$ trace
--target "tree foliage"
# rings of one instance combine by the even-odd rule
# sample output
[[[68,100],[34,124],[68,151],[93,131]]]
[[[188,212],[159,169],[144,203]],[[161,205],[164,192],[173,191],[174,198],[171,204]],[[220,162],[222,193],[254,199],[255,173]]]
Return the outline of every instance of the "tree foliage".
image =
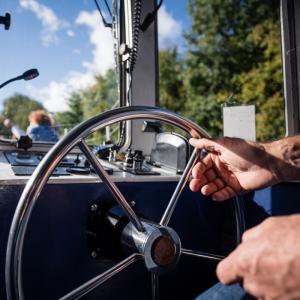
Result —
[[[105,75],[97,75],[95,78],[95,84],[88,88],[80,91],[73,92],[68,100],[68,104],[69,108],[68,111],[56,113],[56,117],[61,129],[62,134],[66,128],[68,130],[70,129],[79,123],[106,110],[111,108],[115,103],[118,99],[115,71],[109,69]],[[103,139],[103,133],[96,132],[92,136],[89,142],[96,143],[100,143]]]
[[[268,140],[283,136],[285,135],[284,118],[284,106],[282,84],[282,74],[280,40],[280,33],[278,25],[268,20],[267,20],[255,27],[249,37],[254,42],[264,49],[260,62],[247,72],[243,72],[233,80],[240,88],[235,97],[242,103],[247,104],[256,104],[256,109],[257,133],[260,140]]]
[[[188,7],[189,12],[192,18],[192,26],[186,37],[188,48],[186,60],[186,86],[188,93],[186,110],[194,120],[205,127],[214,135],[220,135],[222,131],[222,105],[233,99],[238,104],[255,104],[257,113],[257,135],[259,139],[275,138],[283,134],[284,129],[283,116],[283,105],[280,42],[279,9],[279,1],[271,0],[190,0]]]
[[[185,111],[186,90],[183,79],[184,75],[184,61],[179,58],[176,48],[169,50],[162,50],[159,54],[159,66],[160,98],[160,106],[179,113],[184,113]]]
[[[61,129],[70,129],[74,127],[76,125],[83,121],[83,115],[84,115],[82,102],[83,102],[81,93],[79,92],[73,92],[69,98],[68,100],[69,110],[64,112],[58,112],[56,115],[57,122],[59,123]]]
[[[118,99],[116,77],[114,70],[110,69],[106,73],[105,75],[100,75],[96,76],[96,83],[91,87],[83,92],[83,107],[84,119],[86,119],[112,108],[115,103]],[[99,144],[104,141],[105,132],[103,131],[99,132],[99,131],[92,134],[90,138],[90,143]]]
[[[280,42],[279,9],[279,0],[188,0],[188,11],[191,17],[191,28],[185,33],[186,49],[179,52],[175,49],[168,49],[159,53],[160,105],[190,118],[205,128],[214,136],[222,135],[222,107],[233,102],[238,105],[251,104],[256,105],[257,136],[259,140],[273,139],[284,135],[284,109],[282,89],[282,80]],[[81,121],[111,108],[118,99],[115,74],[113,70],[109,70],[105,75],[99,75],[95,77],[95,84],[87,89],[75,92],[69,97],[69,111],[57,114],[57,120],[63,126],[70,128]],[[15,120],[25,127],[27,123],[22,118],[27,118],[22,107],[21,121]]]
[[[187,51],[179,58],[175,50],[165,50],[160,55],[160,89],[161,105],[183,114],[207,129],[214,136],[222,134],[222,106],[233,102],[237,105],[252,104],[256,105],[257,136],[259,140],[273,139],[284,135],[284,105],[282,89],[282,74],[280,40],[279,9],[279,0],[189,0],[188,9],[192,22],[191,28],[186,34]]]
[[[100,75],[96,76],[96,83],[91,87],[83,91],[82,95],[83,99],[82,100],[84,119],[94,116],[106,110],[111,108],[118,99],[117,90],[116,79],[115,72],[110,68],[104,76]]]
[[[113,70],[108,70],[105,75],[97,75],[95,78],[95,83],[90,87],[83,90],[78,91],[74,91],[70,96],[68,100],[68,104],[69,108],[68,111],[57,113],[56,117],[61,126],[65,126],[70,128],[84,120],[96,115],[112,107],[117,100],[117,88],[115,74]]]
[[[36,110],[44,109],[43,105],[39,101],[34,100],[27,96],[19,94],[14,94],[14,95],[4,100],[3,105],[3,109],[1,115],[2,120],[8,118],[20,128],[24,130],[28,127],[29,123],[28,117],[30,112]],[[5,132],[6,134],[10,135],[10,131],[4,128],[1,121],[1,132]]]

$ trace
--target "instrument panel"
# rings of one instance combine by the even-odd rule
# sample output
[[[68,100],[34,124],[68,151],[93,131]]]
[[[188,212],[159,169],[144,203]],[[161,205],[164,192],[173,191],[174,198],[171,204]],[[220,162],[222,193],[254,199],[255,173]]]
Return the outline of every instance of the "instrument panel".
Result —
[[[14,175],[19,176],[30,176],[43,158],[47,154],[42,152],[13,151],[4,151],[4,155],[11,166]],[[54,176],[58,176],[62,175],[67,176],[74,174],[89,175],[87,174],[93,173],[93,169],[85,158],[83,154],[69,154],[65,157],[64,157],[55,170],[52,175]],[[109,174],[113,174],[113,168],[104,168]]]

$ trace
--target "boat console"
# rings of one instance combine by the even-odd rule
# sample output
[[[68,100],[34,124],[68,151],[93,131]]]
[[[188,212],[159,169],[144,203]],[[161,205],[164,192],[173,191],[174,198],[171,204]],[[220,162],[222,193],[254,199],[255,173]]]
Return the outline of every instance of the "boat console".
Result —
[[[102,298],[115,299],[126,293],[130,299],[146,299],[162,295],[164,299],[171,299],[176,294],[192,298],[215,281],[214,269],[216,263],[234,247],[239,240],[244,226],[244,219],[235,199],[222,204],[214,203],[208,198],[193,193],[186,187],[192,167],[200,155],[195,149],[191,155],[185,139],[177,134],[163,147],[159,136],[158,143],[154,142],[150,155],[145,158],[140,150],[122,152],[102,147],[94,147],[85,143],[84,139],[92,130],[120,120],[138,119],[144,117],[171,123],[194,135],[206,135],[205,131],[185,118],[162,109],[147,107],[129,107],[106,112],[77,126],[55,145],[35,145],[27,150],[17,149],[13,146],[3,145],[0,153],[1,209],[1,235],[8,242],[1,244],[1,258],[6,267],[5,274],[1,273],[1,286],[6,288],[6,292],[12,299],[24,293],[28,299],[76,299],[85,295],[86,299]],[[178,168],[178,159],[171,161],[175,151],[177,156],[187,158],[183,171]],[[165,156],[165,148],[170,149],[170,156]],[[196,284],[197,278],[205,278],[200,284]],[[5,288],[1,290],[1,296],[5,298]],[[174,280],[181,283],[174,287]],[[160,158],[157,162],[152,159],[156,157]]]
[[[112,23],[107,22],[96,0],[95,2],[105,28],[112,29],[117,83],[116,103],[106,110],[97,102],[102,111],[63,132],[58,142],[33,141],[25,132],[13,131],[17,140],[0,138],[0,300],[37,300],[106,299],[155,300],[192,299],[217,282],[215,271],[217,263],[225,257],[240,243],[243,232],[271,215],[286,214],[300,212],[300,202],[293,201],[299,194],[299,183],[286,183],[220,202],[191,191],[188,186],[192,169],[196,162],[204,158],[207,152],[194,149],[187,143],[190,137],[210,137],[202,127],[181,115],[159,107],[158,46],[157,14],[163,1],[145,0],[113,1],[112,12],[105,0]],[[16,80],[30,80],[39,75],[37,69],[31,69],[3,83],[0,88]],[[286,36],[286,31],[294,33],[288,18],[283,16],[283,46],[295,46]],[[108,129],[108,137],[102,138],[103,142],[91,143],[89,137],[101,131]],[[292,77],[296,60],[285,62],[285,81]],[[37,1],[19,1],[36,13],[39,6]],[[8,31],[10,24],[10,14],[0,17],[0,22]],[[58,31],[67,31],[68,38],[75,36],[63,20]],[[299,126],[296,110],[289,122],[289,129]],[[288,6],[291,1],[281,1],[284,14],[295,11]],[[80,23],[88,14],[82,10],[87,1],[82,2]],[[114,133],[117,138],[112,142],[111,125],[118,129]],[[287,108],[298,107],[292,101],[288,99]],[[96,31],[91,34],[92,44],[97,36]],[[293,81],[288,91],[296,91]],[[95,21],[90,19],[84,24],[89,26]],[[287,54],[287,60],[294,58]]]

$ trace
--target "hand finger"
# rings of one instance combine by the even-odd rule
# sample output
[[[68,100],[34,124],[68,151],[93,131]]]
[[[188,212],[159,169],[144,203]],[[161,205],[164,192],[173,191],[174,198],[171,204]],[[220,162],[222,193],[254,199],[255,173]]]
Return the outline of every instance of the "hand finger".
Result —
[[[241,247],[240,245],[236,250],[231,253],[228,257],[223,260],[218,264],[216,272],[219,279],[225,285],[237,282],[243,279],[243,268],[239,267],[241,266],[240,260],[241,261],[240,255]]]
[[[204,174],[204,175],[206,178],[208,182],[212,182],[213,181],[217,178],[217,174],[214,169],[211,169],[207,170]]]
[[[242,240],[243,242],[253,239],[257,238],[261,233],[261,231],[259,226],[260,225],[256,226],[244,232],[242,236]]]
[[[230,198],[231,198],[236,195],[236,194],[232,188],[228,186],[226,186],[226,187],[212,194],[212,199],[216,201],[221,201],[226,200]]]
[[[199,179],[193,179],[190,181],[190,185],[189,185],[191,190],[194,192],[195,192],[199,191],[202,187],[203,186],[207,183],[206,177],[205,176],[201,176],[203,177]]]
[[[202,163],[204,163],[206,167],[206,168],[210,168],[213,167],[213,162],[212,155],[211,153],[207,153],[209,154],[207,155],[202,159]]]
[[[200,178],[205,171],[206,171],[213,166],[213,162],[210,154],[209,154],[202,160],[196,163],[192,170],[192,176],[195,178]]]
[[[191,138],[189,141],[190,144],[194,147],[201,149],[205,149],[212,152],[218,152],[219,148],[219,145],[215,142],[212,140],[204,138],[199,139]]]
[[[225,185],[223,181],[220,178],[216,178],[214,181],[209,183],[205,185],[201,188],[201,191],[203,195],[210,195],[222,189]],[[199,191],[199,188],[198,189]]]
[[[243,281],[243,288],[249,293],[259,299],[263,299],[265,295],[264,294],[264,289],[258,284],[256,282],[255,278],[249,277],[245,277]]]
[[[214,181],[207,183],[207,180],[205,176],[201,176],[203,177],[199,179],[192,179],[190,183],[190,187],[192,191],[196,192],[200,190],[201,188],[201,193],[204,195],[208,196],[222,189],[225,185],[223,181],[219,178],[216,178]]]
[[[202,162],[197,162],[193,168],[192,170],[192,174],[193,178],[195,178],[200,179],[204,173],[204,172],[208,170],[207,169],[206,165]]]
[[[244,233],[242,237],[242,241],[246,241],[255,239],[260,238],[260,236],[264,234],[266,228],[272,221],[274,217],[269,217],[266,219],[261,223],[253,227],[245,232]]]

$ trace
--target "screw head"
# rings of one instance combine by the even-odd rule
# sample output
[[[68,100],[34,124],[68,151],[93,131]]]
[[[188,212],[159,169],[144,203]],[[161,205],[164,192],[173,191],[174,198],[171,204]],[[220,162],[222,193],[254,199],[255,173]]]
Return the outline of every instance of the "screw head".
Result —
[[[119,48],[119,54],[122,55],[128,54],[130,51],[129,46],[124,43],[122,43]]]
[[[93,212],[97,211],[98,207],[98,205],[97,204],[93,204],[91,207],[91,211]]]
[[[97,258],[98,257],[98,253],[96,251],[92,251],[91,254],[92,258]]]

